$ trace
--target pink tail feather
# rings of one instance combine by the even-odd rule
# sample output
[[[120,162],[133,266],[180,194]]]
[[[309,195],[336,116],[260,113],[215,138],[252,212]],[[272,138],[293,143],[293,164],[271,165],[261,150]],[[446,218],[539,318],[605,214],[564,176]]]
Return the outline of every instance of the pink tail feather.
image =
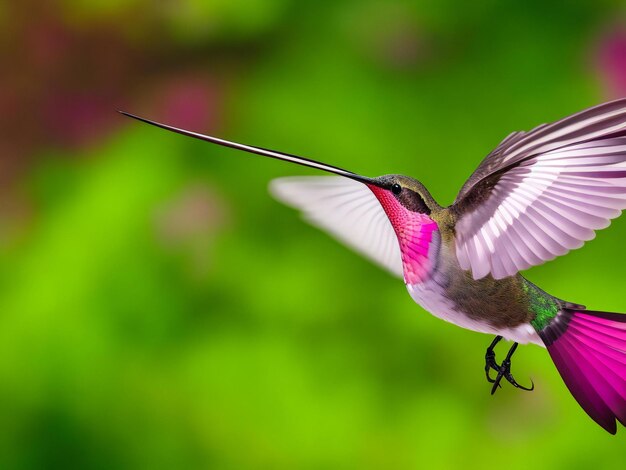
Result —
[[[564,309],[552,323],[539,333],[567,387],[583,409],[600,425],[610,433],[615,434],[617,429],[615,420],[626,426],[626,315],[613,313]]]

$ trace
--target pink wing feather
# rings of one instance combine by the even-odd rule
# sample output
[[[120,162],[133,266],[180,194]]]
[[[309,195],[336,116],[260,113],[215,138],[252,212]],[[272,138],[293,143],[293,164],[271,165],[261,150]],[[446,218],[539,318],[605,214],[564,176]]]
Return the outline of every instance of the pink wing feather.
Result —
[[[506,139],[481,165],[462,190],[453,208],[458,214],[456,229],[456,254],[462,268],[471,270],[474,278],[478,279],[490,274],[495,278],[502,278],[554,258],[580,246],[595,236],[595,231],[604,228],[626,208],[626,99],[584,111],[556,123],[541,126],[527,134],[517,133]]]

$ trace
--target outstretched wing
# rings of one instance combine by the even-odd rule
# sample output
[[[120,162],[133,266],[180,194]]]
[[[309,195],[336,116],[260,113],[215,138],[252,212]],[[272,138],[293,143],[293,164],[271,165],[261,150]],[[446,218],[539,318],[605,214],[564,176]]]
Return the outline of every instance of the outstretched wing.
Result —
[[[527,133],[515,133],[508,137],[485,159],[463,187],[451,209],[456,213],[456,254],[462,268],[471,270],[476,280],[490,274],[497,278],[502,278],[554,258],[580,246],[595,236],[594,231],[605,227],[626,208],[626,100],[619,100],[586,110],[551,124],[545,124]]]
[[[288,205],[301,210],[306,220],[312,224],[325,230],[342,242],[399,277],[403,277],[403,272],[400,249],[395,232],[381,205],[369,188],[363,184],[343,177],[325,176],[313,176],[309,177],[286,177],[273,180],[270,185],[270,192],[279,200]]]

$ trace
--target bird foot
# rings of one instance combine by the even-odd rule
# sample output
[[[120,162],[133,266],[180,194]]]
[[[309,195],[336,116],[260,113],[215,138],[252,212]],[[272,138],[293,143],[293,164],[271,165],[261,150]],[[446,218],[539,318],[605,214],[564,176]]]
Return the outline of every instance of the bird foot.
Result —
[[[517,383],[511,372],[511,358],[519,343],[514,343],[508,352],[504,361],[500,365],[496,362],[494,349],[496,345],[502,338],[501,336],[496,336],[496,337],[487,350],[485,357],[485,370],[487,381],[493,384],[491,391],[492,396],[501,385],[499,384],[504,377],[510,384],[519,389],[527,391],[531,391],[535,388],[531,378],[531,387],[525,387]],[[490,374],[491,370],[497,371],[497,375],[495,379],[491,378]]]

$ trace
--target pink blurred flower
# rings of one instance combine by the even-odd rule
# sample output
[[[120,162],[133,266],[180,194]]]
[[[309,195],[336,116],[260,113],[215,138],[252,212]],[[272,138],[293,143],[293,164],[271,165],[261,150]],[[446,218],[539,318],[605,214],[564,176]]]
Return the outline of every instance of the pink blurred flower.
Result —
[[[596,52],[596,66],[599,72],[605,90],[605,94],[610,98],[626,97],[626,27],[621,23],[618,27],[614,27],[600,39]]]

